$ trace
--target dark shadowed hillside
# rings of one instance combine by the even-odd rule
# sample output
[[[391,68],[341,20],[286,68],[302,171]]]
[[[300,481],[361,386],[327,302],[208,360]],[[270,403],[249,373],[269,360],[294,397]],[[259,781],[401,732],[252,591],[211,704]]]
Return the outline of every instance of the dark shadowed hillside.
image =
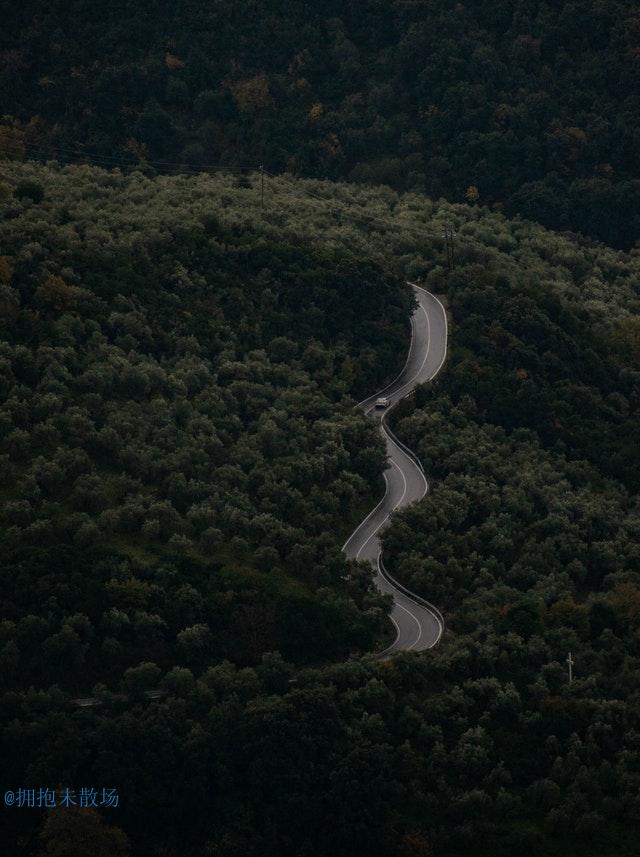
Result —
[[[221,223],[212,207],[194,213],[195,194],[175,183],[171,209],[154,208],[155,185],[147,179],[75,169],[37,172],[38,184],[18,168],[10,174],[11,203],[5,200],[0,267],[2,298],[2,454],[3,614],[21,641],[8,653],[6,680],[23,685],[54,681],[82,692],[144,660],[203,664],[225,655],[249,662],[276,648],[299,661],[371,647],[384,614],[365,582],[344,585],[345,565],[333,532],[341,531],[362,502],[379,490],[382,452],[373,427],[352,410],[347,394],[377,384],[403,360],[408,298],[400,284],[353,255]]]
[[[489,210],[361,185],[272,179],[261,210],[259,176],[156,176],[72,166],[3,162],[0,180],[0,484],[1,518],[0,724],[3,789],[94,785],[120,790],[119,807],[51,811],[15,805],[3,808],[3,852],[18,857],[125,857],[513,857],[635,857],[639,850],[640,572],[638,549],[639,256],[564,237]],[[397,516],[383,541],[389,566],[399,578],[443,607],[447,629],[437,649],[381,662],[367,655],[384,638],[386,602],[372,589],[370,569],[343,559],[341,542],[381,494],[384,461],[379,435],[352,404],[400,368],[408,345],[406,274],[447,298],[451,319],[449,360],[434,389],[422,389],[394,415],[396,432],[419,453],[432,483],[429,495]],[[456,268],[446,274],[442,233],[445,222],[456,228]],[[573,652],[573,682],[565,664]]]
[[[266,164],[274,171],[385,184],[455,201],[480,200],[560,230],[578,230],[619,247],[630,247],[640,236],[640,156],[638,88],[640,84],[640,17],[634,0],[592,0],[553,3],[540,0],[465,0],[324,2],[159,0],[140,4],[121,0],[53,0],[48,4],[27,0],[5,9],[0,37],[1,152],[74,158],[85,149],[109,163],[161,161],[164,171],[172,164]]]

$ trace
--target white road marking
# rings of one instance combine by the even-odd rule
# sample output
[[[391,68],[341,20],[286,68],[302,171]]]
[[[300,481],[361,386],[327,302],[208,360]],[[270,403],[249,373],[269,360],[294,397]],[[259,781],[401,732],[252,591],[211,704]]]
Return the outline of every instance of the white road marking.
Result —
[[[417,616],[395,598],[394,599],[394,606],[403,610],[411,616],[415,621],[418,627],[418,635],[414,642],[409,646],[407,650],[412,649],[420,640],[422,636],[423,627]],[[380,566],[381,551],[379,551],[377,557],[377,569],[382,578],[385,579]],[[398,625],[391,615],[390,617],[396,626],[398,633],[394,645],[400,635],[400,629]]]
[[[408,366],[414,349],[416,327],[414,314],[411,321],[411,341],[405,365],[397,378],[377,393],[359,402],[356,408],[370,402],[371,406],[365,408],[365,413],[369,414],[375,408],[374,399],[387,391],[400,381]],[[408,484],[404,471],[393,458],[389,457],[390,464],[399,471],[403,481],[403,491],[399,500],[374,529],[360,547],[356,555],[357,560],[371,539],[378,533],[394,511],[401,506],[407,493]],[[391,395],[398,401],[404,396],[398,395],[407,388],[412,386],[424,370],[431,348],[431,327],[429,315],[424,306],[420,302],[420,309],[425,315],[427,326],[427,347],[420,367],[411,379],[402,383]],[[417,638],[406,648],[411,651],[420,641],[423,634],[423,626],[418,617],[397,600],[398,589],[383,575],[380,564],[381,553],[379,550],[376,561],[378,574],[396,596],[393,604],[413,618],[419,629]],[[446,310],[439,299],[425,289],[414,284],[409,284],[416,289],[433,299],[441,309],[444,322],[444,348],[442,358],[437,368],[424,380],[432,380],[440,371],[446,359],[448,343],[448,328]],[[370,519],[380,508],[388,498],[390,487],[387,475],[389,468],[383,474],[386,485],[385,495],[345,542],[343,549],[360,533]],[[381,419],[381,429],[387,440],[397,452],[405,455],[417,469],[424,481],[424,490],[421,499],[425,496],[430,486],[423,471],[399,445],[389,433]],[[400,637],[400,627],[391,614],[389,615],[396,629],[396,641],[377,656],[381,656],[394,649]],[[428,648],[432,647],[438,642],[444,629],[443,623],[435,613],[431,612],[426,604],[422,605],[436,621],[440,631],[437,639]],[[411,602],[410,595],[403,596]]]
[[[409,590],[403,591],[401,585],[396,584],[393,579],[389,574],[382,561],[382,552],[380,551],[377,558],[378,569],[384,581],[391,592],[402,594],[406,598],[408,598],[410,603],[418,605],[427,611],[431,619],[435,620],[438,627],[438,635],[426,648],[433,648],[439,641],[444,631],[444,620],[437,608],[417,596],[413,596]],[[419,641],[422,634],[420,633],[419,638],[408,648],[413,648]]]
[[[407,488],[407,481],[403,471],[393,459],[390,459],[392,465],[399,471],[404,483],[403,492],[399,500],[390,511],[372,532],[361,546],[356,555],[356,560],[359,558],[362,551],[368,543],[378,532],[391,515],[401,504],[406,494]],[[384,476],[388,487],[389,485],[385,470]],[[383,502],[387,495],[386,493]]]
[[[417,617],[407,608],[403,606],[397,599],[394,603],[396,606],[405,611],[410,616],[414,619],[417,624],[419,631],[418,636],[414,642],[409,646],[408,645],[407,651],[413,649],[414,647],[419,641],[422,635],[422,625]]]
[[[412,460],[412,465],[416,466],[416,469],[419,473],[424,483],[424,489],[423,493],[419,499],[423,499],[427,492],[429,487],[428,482],[425,475],[420,468],[415,465]],[[411,460],[410,456],[400,448],[393,438],[388,434],[386,430],[383,425],[383,430],[386,436],[393,445],[400,453],[404,455]]]
[[[427,348],[422,362],[419,369],[413,377],[401,385],[398,389],[394,391],[392,395],[396,395],[416,381],[422,372],[428,358],[431,346],[431,333],[429,316],[423,306],[421,304],[420,307],[425,316],[427,324]]]
[[[410,284],[415,288],[416,288],[432,298],[441,308],[444,320],[444,338],[445,338],[443,354],[442,358],[438,367],[430,378],[431,381],[437,376],[445,362],[448,350],[448,324],[446,311],[444,306],[440,300],[433,294],[421,287],[414,284]]]
[[[356,405],[356,408],[367,402],[372,401],[372,405],[364,413],[368,415],[371,411],[375,409],[375,399],[395,385],[403,376],[412,354],[414,339],[414,323],[412,318],[412,337],[408,356],[403,369],[396,379],[380,391],[373,395],[366,398]],[[427,324],[427,348],[422,362],[420,367],[414,376],[396,389],[392,391],[391,395],[395,396],[402,390],[413,383],[420,375],[428,358],[431,344],[430,325],[429,315],[421,304],[419,309],[424,313]]]
[[[410,360],[413,348],[414,336],[414,320],[412,314],[411,323],[411,337],[410,344],[404,366],[396,378],[384,388],[374,395],[377,397],[381,395],[393,386],[403,375]],[[359,407],[374,397],[370,396],[357,403],[355,407]],[[408,285],[414,286],[414,284],[408,283]]]
[[[388,489],[388,482],[386,474],[386,470],[383,473],[387,489],[379,502],[368,514],[365,518],[348,538],[342,547],[342,551],[344,552],[346,547],[349,543],[359,532],[373,515],[377,512],[381,505],[383,505],[387,497]]]

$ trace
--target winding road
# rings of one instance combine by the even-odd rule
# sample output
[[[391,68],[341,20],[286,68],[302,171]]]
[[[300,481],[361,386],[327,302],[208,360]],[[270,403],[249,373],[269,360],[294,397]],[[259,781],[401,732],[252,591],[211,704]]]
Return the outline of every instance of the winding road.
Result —
[[[392,578],[386,569],[381,554],[379,534],[386,525],[393,511],[422,499],[428,490],[428,483],[421,464],[415,454],[397,439],[387,424],[388,410],[375,409],[375,399],[382,395],[389,399],[389,408],[413,392],[417,385],[432,380],[437,374],[445,361],[447,349],[447,317],[442,303],[433,295],[420,287],[412,284],[418,305],[411,319],[412,330],[411,343],[406,363],[400,375],[389,385],[358,404],[370,418],[377,420],[386,443],[389,466],[385,472],[386,492],[383,498],[345,542],[343,549],[348,558],[369,561],[376,571],[375,583],[380,590],[393,595],[394,602],[390,617],[397,631],[396,641],[379,656],[386,656],[401,650],[421,651],[432,647],[439,641],[444,629],[444,621],[439,609],[412,593]]]
[[[380,550],[379,533],[387,523],[393,511],[422,499],[428,490],[428,483],[421,464],[415,454],[397,439],[385,421],[388,411],[375,410],[375,399],[384,394],[389,400],[389,408],[412,393],[416,386],[433,379],[437,374],[445,361],[447,349],[447,321],[445,309],[437,298],[422,288],[412,284],[418,305],[411,319],[412,333],[408,356],[402,372],[391,384],[358,404],[372,419],[377,420],[386,443],[389,466],[385,472],[386,492],[383,498],[345,542],[343,549],[349,559],[367,560],[376,570],[375,583],[380,590],[393,596],[394,602],[390,617],[396,628],[397,636],[393,644],[377,656],[387,657],[395,652],[406,650],[421,651],[433,647],[439,640],[444,630],[444,620],[438,608],[409,591],[391,577],[384,565]],[[72,703],[81,708],[89,708],[102,704],[97,697],[73,698]],[[154,700],[164,694],[164,690],[150,690],[145,695]]]

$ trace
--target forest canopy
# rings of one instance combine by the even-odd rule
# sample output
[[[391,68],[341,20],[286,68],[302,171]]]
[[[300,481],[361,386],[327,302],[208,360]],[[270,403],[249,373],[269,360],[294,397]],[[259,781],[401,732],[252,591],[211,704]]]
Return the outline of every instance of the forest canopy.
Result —
[[[385,612],[365,579],[344,585],[345,564],[331,532],[342,532],[365,500],[379,491],[383,452],[373,426],[351,407],[350,392],[376,386],[403,358],[409,295],[375,264],[348,253],[221,223],[214,207],[195,215],[187,184],[167,211],[155,212],[151,181],[71,168],[35,173],[41,182],[15,174],[2,225],[2,443],[4,612],[9,676],[23,684],[53,679],[81,691],[146,659],[194,664],[225,655],[250,661],[275,648],[298,660],[370,648]]]
[[[173,857],[354,857],[497,857],[524,852],[537,857],[635,857],[639,843],[640,584],[638,470],[640,256],[560,235],[478,205],[456,204],[364,185],[268,178],[261,209],[260,174],[147,177],[141,172],[3,161],[0,182],[2,609],[0,626],[2,755],[7,786],[90,782],[120,787],[123,805],[101,814],[8,813],[8,854],[44,856],[82,836],[115,854]],[[405,279],[417,279],[447,300],[451,334],[448,360],[438,382],[402,404],[393,415],[394,430],[421,456],[432,487],[424,500],[399,514],[384,538],[387,565],[399,579],[443,608],[447,631],[435,651],[380,661],[367,655],[384,641],[387,602],[372,588],[370,571],[339,552],[345,537],[382,493],[383,447],[374,427],[352,405],[395,373],[405,360],[411,299]],[[443,225],[455,232],[455,269],[446,271]],[[575,663],[571,685],[565,667],[569,650]]]
[[[593,0],[550,3],[545,0],[433,0],[429,2],[262,0],[247,2],[187,0],[132,3],[121,0],[26,0],[5,10],[0,37],[0,154],[75,158],[87,151],[104,164],[158,162],[165,171],[176,165],[267,165],[272,171],[381,184],[459,201],[483,202],[561,230],[578,231],[627,249],[640,238],[640,164],[638,87],[640,83],[640,18],[634,0]]]

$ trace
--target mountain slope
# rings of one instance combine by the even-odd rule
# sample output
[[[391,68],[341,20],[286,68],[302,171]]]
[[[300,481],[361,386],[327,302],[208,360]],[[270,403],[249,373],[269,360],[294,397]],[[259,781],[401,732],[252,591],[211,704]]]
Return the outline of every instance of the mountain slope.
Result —
[[[122,0],[27,2],[8,8],[0,37],[0,87],[3,93],[4,128],[0,133],[0,150],[72,156],[85,148],[110,162],[150,160],[187,164],[268,164],[275,171],[286,167],[302,174],[386,184],[461,201],[467,194],[558,229],[577,230],[621,247],[630,247],[640,235],[637,85],[639,81],[640,20],[633,0],[589,0],[581,3],[511,0],[472,2],[365,2],[353,3],[259,0],[248,3],[155,0],[141,7]]]
[[[100,813],[122,831],[94,830],[110,843],[126,834],[136,854],[172,857],[336,855],[482,857],[526,852],[538,857],[638,853],[638,644],[637,469],[629,453],[638,419],[638,256],[564,237],[484,209],[362,186],[268,178],[261,210],[259,175],[148,177],[83,167],[3,163],[0,183],[2,312],[2,590],[0,723],[6,791],[23,784],[118,787],[122,805]],[[449,301],[452,352],[438,386],[402,406],[394,430],[418,452],[431,478],[431,494],[392,524],[385,541],[390,571],[444,608],[448,629],[436,650],[380,663],[366,656],[382,626],[386,604],[371,591],[369,574],[339,555],[345,537],[381,490],[382,455],[374,430],[352,405],[399,369],[407,351],[408,277],[418,277]],[[39,831],[58,844],[78,835],[87,814],[23,812],[7,808],[7,854],[37,854]],[[443,224],[455,227],[455,271],[446,274]],[[72,702],[82,691],[99,703],[82,709]],[[565,660],[573,652],[574,680],[569,685]]]

